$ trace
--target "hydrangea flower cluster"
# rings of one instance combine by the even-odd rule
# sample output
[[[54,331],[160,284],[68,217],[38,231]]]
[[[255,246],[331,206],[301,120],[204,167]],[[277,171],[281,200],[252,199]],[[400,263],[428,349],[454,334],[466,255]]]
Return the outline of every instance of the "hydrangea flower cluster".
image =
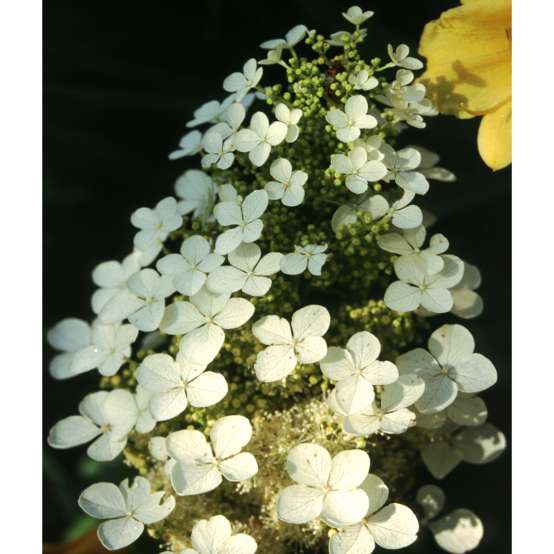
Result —
[[[435,520],[445,500],[435,485],[420,490],[414,505],[416,467],[421,462],[433,477],[441,480],[462,462],[480,464],[494,460],[506,446],[503,434],[488,422],[483,393],[498,380],[492,361],[477,352],[472,332],[454,319],[435,328],[433,316],[446,313],[469,321],[483,310],[478,269],[451,253],[448,239],[440,233],[428,234],[429,220],[414,200],[429,193],[431,180],[453,181],[454,175],[437,165],[439,157],[421,147],[401,144],[405,128],[425,129],[425,118],[437,114],[413,72],[423,67],[406,45],[388,46],[388,59],[363,60],[359,48],[369,33],[361,26],[374,15],[354,6],[342,15],[351,29],[326,37],[300,24],[280,38],[263,42],[264,58],[252,58],[222,82],[228,97],[207,102],[196,110],[170,160],[199,156],[201,169],[188,169],[175,183],[175,197],[162,198],[154,208],[140,207],[130,216],[135,233],[132,252],[122,260],[101,262],[93,272],[92,323],[71,317],[60,322],[48,333],[48,342],[59,351],[49,366],[54,379],[67,379],[96,368],[101,375],[100,390],[87,395],[79,405],[79,414],[66,417],[51,429],[48,441],[53,448],[69,448],[89,443],[87,455],[100,463],[122,456],[139,474],[131,484],[94,483],[82,493],[78,504],[89,515],[103,520],[97,533],[108,550],[126,547],[147,530],[169,554],[245,554],[327,549],[332,554],[370,554],[376,546],[398,550],[415,542],[421,527],[429,527],[440,547],[453,554],[475,548],[484,530],[474,513],[462,509]],[[283,79],[271,85],[263,82],[271,64],[284,71]]]

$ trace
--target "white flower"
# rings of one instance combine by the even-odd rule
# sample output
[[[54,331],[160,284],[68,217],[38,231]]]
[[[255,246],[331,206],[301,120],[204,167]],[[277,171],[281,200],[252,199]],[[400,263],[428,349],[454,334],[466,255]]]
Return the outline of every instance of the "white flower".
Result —
[[[475,342],[470,332],[462,326],[457,324],[451,325],[446,324],[440,327],[431,334],[428,343],[428,351],[418,348],[402,355],[397,359],[397,365],[401,373],[412,373],[422,378],[425,382],[425,392],[415,405],[421,413],[431,413],[445,409],[455,401],[458,391],[468,393],[476,393],[491,387],[497,381],[497,373],[491,361],[483,355],[474,352]]]
[[[300,129],[298,123],[303,114],[301,110],[297,108],[290,109],[283,103],[279,103],[275,109],[275,115],[278,121],[284,123],[287,127],[287,133],[285,139],[286,143],[292,143],[296,141],[300,133]]]
[[[358,6],[351,6],[347,11],[342,13],[343,17],[352,24],[357,26],[363,23],[374,15],[374,11],[364,11]]]
[[[254,306],[248,300],[241,298],[230,298],[230,294],[212,295],[204,288],[190,298],[190,302],[184,301],[175,302],[167,308],[161,326],[162,332],[174,335],[186,334],[191,348],[195,349],[196,360],[206,365],[212,360],[222,347],[225,336],[224,330],[240,327],[250,319],[254,312]]]
[[[96,368],[102,375],[111,376],[117,372],[125,360],[131,353],[131,344],[137,339],[138,331],[133,325],[122,325],[118,323],[110,325],[95,321],[91,329],[87,322],[78,319],[70,318],[61,321],[48,332],[48,343],[64,353],[57,355],[50,363],[50,374],[57,379],[66,379]]]
[[[293,171],[290,161],[284,158],[279,158],[272,163],[270,170],[270,174],[276,180],[266,183],[265,188],[270,200],[281,200],[282,204],[288,207],[294,207],[299,205],[303,202],[305,194],[304,186],[308,178],[308,174],[300,170]]]
[[[182,176],[178,178],[175,184],[175,191],[177,196],[182,199],[178,203],[177,208],[179,213],[183,215],[191,213],[194,219],[206,220],[211,214],[215,200],[217,188],[209,175],[200,170],[192,169],[185,172]]]
[[[451,290],[453,301],[452,313],[463,319],[469,319],[474,318],[480,315],[484,309],[483,300],[479,294],[474,291],[481,285],[481,275],[479,269],[474,265],[464,262],[464,272],[463,277],[459,283]]]
[[[350,413],[343,408],[344,403],[338,402],[336,388],[327,399],[328,405],[339,415],[343,417],[343,428],[345,432],[359,436],[369,436],[379,432],[386,434],[400,434],[405,432],[416,423],[416,414],[407,408],[416,402],[422,396],[425,386],[425,381],[414,375],[402,375],[393,383],[385,386],[379,401],[374,401],[370,406],[355,413]]]
[[[59,449],[66,449],[87,443],[95,439],[88,447],[87,454],[90,458],[96,461],[109,461],[115,459],[127,444],[127,436],[137,422],[137,409],[133,395],[128,390],[118,389],[109,392],[102,391],[86,395],[79,405],[80,415],[70,416],[61,420],[51,428],[48,438],[48,443],[51,447]]]
[[[371,76],[367,70],[362,70],[355,74],[349,74],[349,83],[352,84],[355,90],[361,90],[368,91],[373,89],[377,87],[379,83],[378,79],[373,76]]]
[[[243,72],[235,72],[229,75],[223,82],[223,88],[228,92],[234,93],[236,101],[240,101],[247,93],[252,88],[256,87],[260,80],[263,74],[263,68],[258,68],[255,58],[251,58],[243,65]]]
[[[156,420],[163,421],[171,419],[182,413],[189,404],[196,408],[211,406],[218,402],[227,394],[228,386],[224,377],[220,374],[206,370],[206,365],[194,361],[182,347],[175,360],[167,354],[154,354],[146,357],[137,370],[136,376],[138,383],[152,394],[149,405],[152,414]]]
[[[287,457],[287,471],[292,479],[298,484],[287,487],[280,492],[277,502],[277,512],[279,519],[287,523],[302,524],[319,518],[331,527],[340,527],[357,523],[366,515],[369,507],[368,495],[359,487],[368,475],[370,464],[369,456],[364,451],[356,449],[341,451],[332,460],[328,450],[316,444],[304,443],[298,445],[290,450]]]
[[[444,267],[444,260],[440,255],[445,253],[449,246],[448,241],[444,235],[440,234],[436,234],[431,237],[428,248],[422,249],[426,236],[426,230],[424,226],[420,226],[414,229],[404,230],[400,233],[395,232],[391,233],[386,233],[378,237],[377,243],[383,250],[406,257],[410,259],[421,266],[422,270],[428,275],[432,275],[441,271]]]
[[[260,248],[254,243],[249,244],[243,243],[228,255],[230,266],[221,266],[211,272],[207,281],[207,288],[217,294],[236,292],[240,290],[252,296],[264,296],[270,289],[272,282],[269,276],[277,273],[280,269],[280,261],[283,255],[275,252],[269,253],[262,257]]]
[[[241,129],[236,135],[234,139],[234,144],[237,150],[241,152],[248,152],[251,163],[257,167],[262,166],[267,160],[271,151],[271,146],[276,146],[285,140],[288,132],[288,128],[286,124],[280,121],[275,121],[270,124],[267,116],[262,112],[257,112],[251,117],[249,129]]]
[[[239,102],[234,102],[224,111],[221,121],[209,129],[206,133],[216,132],[226,139],[231,136],[234,140],[234,136],[239,129],[243,122],[246,114],[245,106]]]
[[[387,144],[383,144],[380,149],[385,155],[384,162],[389,171],[385,179],[388,182],[393,179],[398,186],[405,190],[421,195],[426,194],[429,189],[429,183],[423,174],[414,170],[418,168],[421,162],[421,154],[415,148],[406,148],[396,151]]]
[[[257,473],[258,467],[255,457],[247,452],[241,452],[242,448],[250,441],[252,434],[252,427],[248,419],[239,415],[224,416],[217,420],[210,431],[210,444],[202,432],[194,430],[184,430],[171,433],[167,439],[167,449],[173,459],[177,461],[172,470],[171,477],[172,484],[177,494],[183,496],[202,494],[211,491],[220,485],[224,478],[232,482],[239,482],[249,479]]]
[[[137,421],[135,425],[135,429],[137,432],[142,434],[151,432],[154,428],[156,424],[156,420],[150,411],[149,406],[151,397],[151,393],[139,385],[136,388],[134,397],[137,409]]]
[[[331,167],[339,174],[346,175],[346,187],[352,192],[356,194],[362,194],[366,192],[368,188],[368,182],[376,182],[383,178],[387,175],[387,168],[382,162],[374,160],[368,161],[367,150],[360,146],[356,146],[348,155],[340,154],[333,154],[331,157]]]
[[[327,244],[319,245],[310,244],[305,246],[295,246],[295,251],[286,255],[281,259],[280,266],[283,273],[289,275],[297,275],[302,273],[307,270],[313,275],[320,276],[322,268],[328,255],[324,253],[327,248]]]
[[[168,459],[169,455],[167,450],[166,439],[167,438],[159,436],[155,436],[150,439],[148,445],[148,449],[151,456],[158,461],[164,462]]]
[[[287,32],[284,39],[273,39],[263,42],[260,47],[267,50],[273,50],[279,48],[281,49],[286,48],[292,48],[301,41],[303,40],[308,30],[305,25],[297,25]]]
[[[506,439],[503,433],[489,423],[478,426],[467,427],[449,437],[436,440],[430,443],[421,450],[422,461],[435,479],[443,479],[462,462],[478,465],[489,463],[495,460],[502,454],[506,447]]]
[[[391,283],[385,293],[384,300],[386,305],[393,310],[400,312],[413,311],[421,305],[424,309],[434,313],[446,313],[452,308],[453,304],[452,296],[449,290],[461,280],[463,273],[463,262],[455,256],[443,255],[444,267],[439,273],[427,275],[421,265],[415,262],[412,257],[399,257],[394,264],[396,275],[401,280]]]
[[[283,46],[274,48],[276,49],[267,51],[266,58],[258,61],[259,65],[267,65],[282,64],[282,60]]]
[[[114,260],[103,262],[96,266],[92,273],[92,281],[100,288],[94,292],[91,300],[92,308],[95,314],[99,314],[104,306],[112,297],[126,288],[126,282],[131,275],[141,269],[139,261],[141,256],[141,252],[135,251],[120,262]]]
[[[161,276],[153,269],[147,268],[134,273],[128,280],[126,289],[115,295],[105,305],[100,315],[100,319],[107,323],[118,322],[126,318],[141,331],[153,331],[158,329],[164,313],[165,299],[173,293],[174,289],[171,276],[165,275]]]
[[[206,153],[202,158],[201,162],[203,169],[205,169],[215,164],[218,169],[227,169],[234,163],[234,152],[233,138],[225,138],[217,131],[213,130],[206,133],[202,142],[202,145]]]
[[[389,210],[389,205],[386,199],[380,195],[377,194],[373,195],[365,195],[356,199],[351,203],[340,206],[333,215],[331,222],[333,231],[337,233],[342,226],[355,224],[358,220],[358,213],[361,212],[369,214],[373,221],[377,221],[387,214]]]
[[[219,235],[216,241],[215,248],[216,253],[225,255],[237,248],[242,242],[249,243],[256,241],[260,238],[263,228],[263,223],[260,218],[265,211],[268,205],[268,194],[263,190],[256,190],[246,196],[240,205],[234,201],[227,201],[221,202],[214,207],[214,214],[218,223],[223,226],[232,226],[232,229],[226,231]]]
[[[423,68],[423,63],[416,58],[409,56],[410,49],[407,45],[401,44],[395,49],[389,44],[387,48],[388,53],[391,60],[394,65],[410,70],[417,70]]]
[[[192,548],[185,549],[181,554],[254,554],[257,549],[257,543],[252,537],[244,533],[232,534],[230,522],[223,515],[216,515],[207,520],[200,520],[194,525],[191,535]]]
[[[334,127],[338,139],[343,142],[351,142],[357,139],[360,135],[362,129],[371,129],[377,126],[377,120],[373,116],[368,114],[368,104],[366,99],[360,95],[353,95],[346,101],[344,111],[337,109],[333,109],[328,112],[325,119]]]
[[[176,198],[168,197],[161,200],[153,210],[145,207],[137,209],[131,216],[131,221],[132,225],[141,230],[134,236],[134,241],[135,247],[143,253],[140,259],[141,265],[148,265],[158,254],[162,248],[163,243],[167,238],[171,232],[179,228],[182,223],[182,217],[178,211]]]
[[[163,275],[167,275],[171,277],[175,289],[182,294],[189,296],[196,294],[203,286],[207,279],[207,275],[223,263],[224,259],[221,255],[210,252],[211,248],[209,242],[204,238],[198,235],[193,235],[185,240],[182,244],[179,254],[170,254],[159,260],[156,265],[159,272]]]
[[[385,506],[389,493],[388,488],[380,478],[370,473],[360,487],[367,495],[369,499],[369,513],[361,523],[341,529],[331,537],[329,544],[329,554],[370,554],[374,549],[376,544],[383,548],[396,550],[407,546],[416,541],[419,528],[418,519],[410,509],[402,504],[394,503]]]
[[[267,347],[257,355],[254,368],[259,381],[270,382],[282,380],[295,369],[297,363],[309,364],[317,362],[326,356],[327,348],[326,342],[322,337],[328,330],[330,323],[330,315],[326,308],[316,305],[308,305],[296,311],[293,315],[290,324],[286,319],[273,315],[266,316],[257,321],[252,327],[252,331],[255,337]]]
[[[82,510],[94,518],[106,520],[99,525],[97,532],[101,543],[107,550],[115,550],[123,548],[137,540],[144,530],[145,525],[153,524],[167,517],[173,510],[175,506],[175,500],[172,495],[162,501],[165,491],[151,493],[149,480],[137,475],[131,487],[127,478],[118,487],[112,483],[102,482],[91,485],[81,493],[78,503]]]
[[[325,376],[337,382],[335,390],[336,398],[342,409],[347,413],[356,413],[370,407],[374,399],[374,385],[384,385],[392,383],[398,378],[398,371],[395,365],[389,361],[382,362],[377,360],[380,354],[381,346],[376,336],[366,331],[362,331],[353,335],[348,341],[345,349],[337,347],[330,347],[325,358],[320,361],[321,370]]]
[[[202,133],[196,130],[189,132],[180,139],[179,146],[177,150],[171,152],[167,157],[171,160],[176,160],[185,157],[194,155],[201,151],[202,143]]]

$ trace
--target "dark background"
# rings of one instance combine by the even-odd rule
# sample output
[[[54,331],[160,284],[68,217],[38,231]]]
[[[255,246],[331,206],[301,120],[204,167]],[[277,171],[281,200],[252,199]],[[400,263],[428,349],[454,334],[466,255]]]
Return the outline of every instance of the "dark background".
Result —
[[[279,0],[272,1],[228,0],[141,2],[120,2],[56,0],[45,6],[45,67],[44,298],[45,330],[64,317],[72,316],[90,319],[91,271],[99,261],[121,258],[130,251],[133,232],[129,222],[130,213],[139,206],[152,206],[162,197],[172,193],[174,180],[193,160],[169,162],[166,156],[177,144],[194,109],[207,100],[224,98],[221,81],[250,57],[262,58],[259,42],[281,36],[299,22],[326,34],[350,27],[339,15],[349,7],[351,1]],[[489,420],[504,430],[510,439],[510,175],[509,170],[493,173],[481,162],[476,149],[477,120],[461,121],[441,116],[429,121],[427,130],[407,133],[404,144],[414,141],[440,153],[443,164],[459,176],[456,184],[433,183],[426,202],[440,218],[435,228],[449,236],[452,251],[477,265],[482,270],[485,314],[467,325],[477,337],[478,350],[493,360],[499,372],[499,384],[483,395],[489,407]],[[118,462],[100,465],[87,459],[82,448],[59,452],[44,447],[44,536],[49,543],[77,536],[96,523],[81,514],[75,503],[79,492],[95,480],[116,480],[130,472]],[[486,533],[478,553],[509,552],[509,454],[487,466],[460,465],[441,485],[446,489],[450,506],[474,509],[484,522]],[[433,0],[400,3],[378,0],[359,4],[377,13],[369,22],[368,56],[383,55],[387,42],[404,42],[416,48],[424,24],[458,3]],[[44,370],[44,434],[59,419],[76,412],[78,401],[97,386],[98,376],[92,372],[70,381],[56,382],[47,375],[47,364],[53,353],[46,347]],[[421,541],[404,552],[439,552],[425,531]],[[156,548],[143,537],[141,544],[146,553]]]

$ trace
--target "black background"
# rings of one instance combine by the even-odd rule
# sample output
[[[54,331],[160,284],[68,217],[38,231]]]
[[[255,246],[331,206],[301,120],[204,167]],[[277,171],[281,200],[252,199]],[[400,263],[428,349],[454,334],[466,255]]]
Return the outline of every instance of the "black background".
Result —
[[[45,6],[45,74],[44,295],[45,330],[64,317],[72,316],[90,319],[91,269],[102,260],[123,258],[130,251],[133,232],[129,222],[130,213],[139,206],[152,206],[161,198],[172,193],[173,181],[192,161],[169,162],[166,155],[176,146],[194,109],[207,100],[223,98],[222,79],[251,56],[261,58],[260,41],[281,36],[299,22],[326,34],[349,27],[340,15],[351,2],[303,0],[225,0],[142,2],[119,2],[57,0]],[[483,275],[482,293],[486,308],[482,317],[467,324],[477,338],[478,350],[493,360],[499,372],[499,383],[484,395],[490,410],[489,420],[509,434],[510,424],[510,170],[493,173],[483,164],[476,151],[477,120],[461,121],[444,117],[431,120],[426,131],[406,133],[405,145],[414,141],[440,153],[443,164],[458,175],[456,184],[434,183],[426,201],[439,217],[437,229],[449,237],[452,251],[479,266]],[[79,513],[75,500],[81,490],[96,479],[116,479],[131,473],[118,462],[100,465],[87,461],[82,448],[60,452],[44,447],[44,536],[50,542],[77,535],[92,525],[90,520]],[[478,553],[503,553],[509,550],[509,454],[495,463],[480,467],[463,464],[443,481],[451,507],[473,508],[484,521],[486,533]],[[379,0],[360,4],[377,13],[369,23],[368,56],[383,55],[387,42],[404,42],[415,48],[425,23],[458,3],[435,0],[402,3]],[[69,382],[56,382],[47,376],[47,364],[53,353],[45,346],[44,383],[44,435],[55,421],[75,412],[80,398],[96,388],[98,377],[92,372]],[[421,541],[404,552],[439,552],[425,532]],[[156,547],[143,538],[145,553]]]

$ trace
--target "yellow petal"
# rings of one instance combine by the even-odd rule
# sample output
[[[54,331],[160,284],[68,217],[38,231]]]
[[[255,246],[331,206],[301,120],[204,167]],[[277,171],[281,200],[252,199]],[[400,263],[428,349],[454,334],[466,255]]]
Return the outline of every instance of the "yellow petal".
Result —
[[[464,4],[442,13],[440,19],[427,24],[421,37],[419,53],[427,58],[427,70],[420,80],[428,87],[428,95],[442,113],[454,114],[460,117],[470,117],[488,112],[503,104],[511,95],[511,0],[465,0]]]
[[[512,102],[510,100],[492,112],[488,113],[484,115],[480,124],[478,135],[478,146],[479,152],[483,160],[491,169],[496,170],[502,169],[511,163],[512,155],[511,147],[512,137]]]

